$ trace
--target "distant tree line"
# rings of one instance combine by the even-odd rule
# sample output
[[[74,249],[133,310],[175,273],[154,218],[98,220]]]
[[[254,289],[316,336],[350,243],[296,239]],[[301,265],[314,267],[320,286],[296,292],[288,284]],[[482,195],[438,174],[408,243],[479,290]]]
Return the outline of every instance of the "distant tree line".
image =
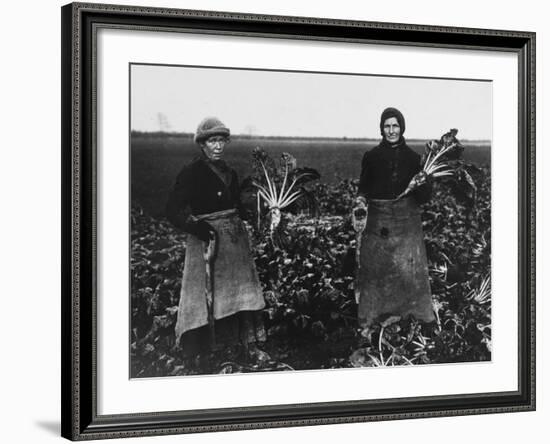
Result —
[[[380,138],[356,137],[348,137],[344,136],[340,137],[326,137],[304,136],[271,136],[244,134],[232,134],[232,138],[243,140],[312,140],[316,139],[323,140],[338,140],[374,142],[378,141]],[[131,137],[155,139],[162,138],[179,138],[192,140],[194,135],[193,133],[170,131],[143,131],[131,130]],[[487,144],[491,141],[485,140],[468,140],[464,139],[463,141],[472,144]],[[411,138],[406,140],[411,143],[425,143],[428,139]]]

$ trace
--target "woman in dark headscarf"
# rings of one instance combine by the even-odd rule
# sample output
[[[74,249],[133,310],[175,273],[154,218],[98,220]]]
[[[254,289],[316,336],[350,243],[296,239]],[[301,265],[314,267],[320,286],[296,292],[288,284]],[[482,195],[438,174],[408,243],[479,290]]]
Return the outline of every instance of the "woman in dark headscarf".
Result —
[[[358,315],[360,326],[367,328],[390,317],[405,318],[412,315],[417,319],[428,322],[434,320],[425,246],[423,236],[419,204],[427,201],[430,196],[430,185],[425,185],[401,199],[396,199],[406,188],[413,176],[421,170],[421,157],[407,145],[403,136],[405,129],[405,120],[401,112],[394,108],[386,108],[380,118],[381,144],[364,153],[356,206],[367,206],[367,222],[361,238],[356,293],[359,299]]]
[[[266,337],[262,319],[262,310],[265,306],[262,290],[254,264],[247,232],[241,217],[240,189],[236,172],[223,161],[224,151],[230,136],[230,130],[217,118],[208,117],[199,124],[194,139],[201,149],[200,155],[180,171],[168,200],[166,211],[167,218],[177,227],[188,233],[185,260],[177,322],[175,329],[176,341],[182,348],[184,358],[191,358],[210,351],[235,347],[248,352],[251,345],[254,350],[257,342],[265,341]]]

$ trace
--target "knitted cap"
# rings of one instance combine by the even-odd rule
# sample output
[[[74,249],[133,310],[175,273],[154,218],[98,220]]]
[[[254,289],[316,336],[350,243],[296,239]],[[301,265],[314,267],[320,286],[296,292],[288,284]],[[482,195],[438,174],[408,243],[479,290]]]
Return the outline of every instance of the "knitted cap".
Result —
[[[228,137],[230,136],[230,131],[218,118],[214,117],[207,117],[201,121],[197,128],[196,132],[194,136],[194,141],[199,144],[203,142],[207,139],[212,136],[218,135]]]
[[[388,119],[394,117],[396,118],[398,122],[401,129],[401,135],[403,135],[405,131],[405,120],[403,115],[398,109],[391,107],[385,109],[382,113],[380,123],[380,127],[381,135],[384,136],[384,130],[383,132],[384,122]]]

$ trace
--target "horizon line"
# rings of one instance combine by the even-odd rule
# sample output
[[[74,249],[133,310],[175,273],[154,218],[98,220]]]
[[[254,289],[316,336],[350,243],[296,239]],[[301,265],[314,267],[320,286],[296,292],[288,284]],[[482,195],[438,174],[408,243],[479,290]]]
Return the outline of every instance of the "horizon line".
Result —
[[[275,139],[286,139],[329,140],[340,140],[344,139],[349,140],[359,140],[376,141],[381,140],[381,136],[374,137],[368,136],[363,137],[349,136],[303,136],[281,135],[271,135],[249,134],[235,133],[237,134],[231,134],[231,137],[240,138],[246,138],[250,139],[255,138],[261,138],[266,139],[270,138]],[[193,137],[195,133],[182,131],[154,131],[138,130],[132,129],[130,134],[137,133],[145,135],[159,135]],[[459,138],[459,140],[474,142],[491,142],[491,139],[477,138],[470,139],[464,138]],[[417,141],[436,140],[432,137],[412,137],[404,139],[411,141]]]

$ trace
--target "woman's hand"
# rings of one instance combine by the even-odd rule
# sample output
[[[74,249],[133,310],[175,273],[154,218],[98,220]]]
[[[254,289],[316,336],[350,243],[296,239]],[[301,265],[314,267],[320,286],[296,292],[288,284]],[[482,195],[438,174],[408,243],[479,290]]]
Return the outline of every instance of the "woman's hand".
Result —
[[[353,227],[356,232],[361,232],[365,229],[368,212],[367,202],[365,197],[359,195],[354,202],[354,206],[352,210],[352,223]]]
[[[423,170],[418,173],[417,173],[416,177],[418,182],[418,186],[425,185],[423,184],[430,183],[432,180],[432,176],[429,175]]]
[[[213,227],[207,222],[203,220],[198,221],[193,223],[189,225],[186,231],[194,235],[204,242],[208,242],[216,237],[216,233]]]

